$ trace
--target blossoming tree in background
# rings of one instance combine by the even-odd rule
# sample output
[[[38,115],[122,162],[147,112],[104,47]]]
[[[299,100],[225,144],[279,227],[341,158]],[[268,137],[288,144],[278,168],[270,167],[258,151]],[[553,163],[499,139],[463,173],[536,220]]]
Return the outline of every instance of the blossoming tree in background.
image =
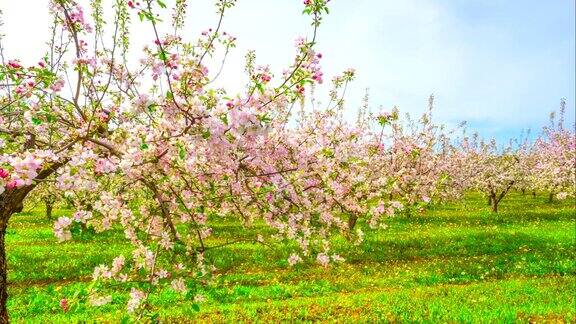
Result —
[[[574,197],[576,188],[576,139],[573,132],[564,127],[565,100],[562,100],[560,110],[560,117],[558,121],[555,120],[555,115],[551,114],[550,122],[549,126],[543,128],[542,134],[535,142],[533,146],[532,153],[534,157],[532,167],[530,171],[530,177],[534,190],[539,190],[548,193],[550,203],[555,197],[560,200],[570,197]]]
[[[413,122],[408,115],[406,123],[398,115],[398,111],[394,110],[390,115],[384,114],[379,117],[381,122],[390,123],[391,129],[388,140],[390,147],[383,158],[385,162],[385,173],[390,175],[391,183],[390,197],[395,197],[406,204],[407,213],[414,207],[423,212],[423,205],[433,202],[441,202],[459,197],[464,187],[457,184],[456,168],[452,167],[452,155],[457,154],[453,147],[449,136],[451,132],[447,132],[444,125],[435,125],[432,121],[432,114],[434,97],[430,95],[428,111],[422,115],[419,120]]]
[[[524,176],[520,155],[517,148],[513,147],[511,142],[508,146],[503,147],[499,147],[494,139],[487,142],[479,138],[476,133],[472,138],[465,138],[462,143],[462,149],[465,153],[466,157],[465,164],[468,171],[468,176],[471,180],[471,188],[478,190],[486,195],[494,212],[498,212],[498,206],[501,201],[518,183]]]

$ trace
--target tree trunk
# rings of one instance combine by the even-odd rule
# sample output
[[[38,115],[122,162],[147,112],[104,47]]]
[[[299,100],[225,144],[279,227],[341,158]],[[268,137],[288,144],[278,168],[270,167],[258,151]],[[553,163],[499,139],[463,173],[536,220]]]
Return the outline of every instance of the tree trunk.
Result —
[[[492,212],[497,213],[498,211],[498,205],[499,201],[495,195],[493,195],[492,197],[491,195],[492,211]]]
[[[526,190],[524,187],[522,190],[521,188],[522,195],[525,195],[526,194]]]
[[[489,195],[488,197],[487,204],[489,206],[493,205],[492,204],[492,196]]]
[[[0,196],[0,324],[8,323],[9,319],[6,305],[7,305],[8,292],[7,273],[7,263],[5,251],[5,236],[10,218],[13,214],[21,212],[23,208],[23,202],[26,197],[35,186],[34,184],[14,189],[5,190]],[[34,180],[42,180],[46,178],[56,171],[60,167],[67,163],[68,159],[55,163],[40,172]]]
[[[46,212],[46,216],[48,220],[52,220],[52,212],[54,203],[52,200],[48,199],[46,199],[45,202]]]
[[[549,193],[548,202],[551,203],[553,202],[554,195],[553,193]]]
[[[7,309],[6,305],[7,305],[8,292],[7,271],[6,257],[5,250],[5,240],[6,226],[4,225],[0,230],[0,323],[7,323],[9,322]]]
[[[352,231],[354,228],[356,224],[358,218],[357,215],[352,214],[352,215],[349,216],[348,221],[348,227],[349,231]]]
[[[536,191],[534,190],[533,189],[532,194],[533,198],[536,198]]]
[[[6,191],[0,195],[0,324],[8,323],[9,319],[7,309],[8,288],[7,275],[7,262],[5,250],[5,237],[9,220],[11,215],[18,212],[21,212],[23,208],[23,197],[30,191],[25,189],[23,190],[14,190]]]

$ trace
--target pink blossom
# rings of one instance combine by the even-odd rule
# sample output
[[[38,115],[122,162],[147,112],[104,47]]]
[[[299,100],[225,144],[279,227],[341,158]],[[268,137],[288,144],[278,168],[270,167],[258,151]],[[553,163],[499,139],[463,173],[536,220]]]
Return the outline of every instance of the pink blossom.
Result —
[[[266,83],[270,81],[271,79],[270,75],[266,74],[262,74],[264,75],[261,75],[261,81],[264,83]]]
[[[296,254],[291,254],[288,259],[288,262],[290,266],[293,266],[297,264],[298,263],[302,262],[302,261],[301,257]]]
[[[127,309],[129,313],[132,313],[141,306],[141,304],[146,297],[145,293],[135,288],[132,288],[130,294],[130,298],[127,304]]]
[[[50,89],[54,92],[59,92],[64,87],[65,83],[63,79],[60,79],[58,80],[50,86]]]
[[[12,180],[7,183],[6,188],[9,189],[13,189],[24,186],[24,181],[19,179],[15,179],[17,180]]]
[[[186,293],[187,289],[185,282],[182,278],[180,278],[172,280],[171,285],[172,289],[180,293]]]
[[[78,211],[74,213],[73,217],[75,221],[79,222],[84,223],[88,220],[92,218],[92,212],[88,211]]]
[[[199,295],[195,295],[193,301],[197,303],[202,303],[206,301],[206,297],[203,295],[197,294]]]
[[[344,262],[345,260],[344,258],[337,254],[333,254],[331,257],[334,262]]]
[[[21,95],[25,95],[27,93],[26,89],[22,86],[18,86],[17,88],[16,86],[15,92],[16,94]]]
[[[68,311],[68,307],[69,308],[67,299],[63,298],[65,299],[61,299],[59,303],[60,306],[63,311],[66,312]]]
[[[87,32],[91,32],[92,31],[92,27],[85,21],[83,9],[78,5],[76,5],[69,15],[70,19],[73,23],[77,23],[84,28]]]
[[[152,77],[154,81],[158,80],[158,79],[163,72],[164,74],[164,63],[162,62],[156,62],[152,67]]]
[[[330,257],[326,254],[325,253],[321,253],[317,255],[316,261],[324,267],[327,267],[330,261]]]
[[[12,68],[15,69],[21,69],[22,67],[19,63],[19,62],[14,60],[10,60],[7,65]]]
[[[125,263],[125,257],[121,255],[121,256],[114,258],[112,265],[111,271],[114,273],[118,273],[123,267]]]
[[[105,296],[101,296],[91,295],[89,298],[89,305],[97,307],[102,306],[111,302],[112,301],[112,297],[111,295]]]
[[[323,78],[322,80],[323,73],[320,71],[316,71],[312,77],[312,79],[316,81],[317,83],[322,84],[323,82]]]
[[[393,201],[389,204],[392,205],[390,206],[396,209],[402,210],[404,207],[404,205],[398,201]]]
[[[70,225],[72,224],[72,220],[65,216],[63,216],[58,218],[54,225],[54,231],[55,235],[59,240],[60,241],[65,241],[71,239],[71,233],[69,229]]]

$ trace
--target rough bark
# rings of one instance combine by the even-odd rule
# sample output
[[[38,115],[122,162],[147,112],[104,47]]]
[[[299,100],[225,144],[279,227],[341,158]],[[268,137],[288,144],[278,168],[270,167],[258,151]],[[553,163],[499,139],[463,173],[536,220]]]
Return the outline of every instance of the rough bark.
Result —
[[[351,232],[354,228],[356,224],[358,218],[357,215],[353,214],[351,214],[348,219],[348,227]]]
[[[490,196],[490,200],[492,208],[492,212],[496,213],[498,212],[498,208],[499,198],[498,200],[495,194],[494,194]]]
[[[8,323],[9,319],[6,305],[7,305],[8,292],[7,271],[8,270],[5,249],[5,237],[10,216],[15,213],[22,211],[24,198],[31,189],[27,191],[27,186],[19,189],[6,191],[0,195],[0,324]]]
[[[54,202],[51,200],[47,199],[46,201],[45,199],[46,216],[48,220],[52,220],[52,214]]]
[[[505,196],[513,186],[515,182],[516,181],[510,181],[505,189],[498,194],[494,191],[493,190],[491,194],[492,204],[492,211],[497,214],[498,209],[498,205],[499,203]]]
[[[14,214],[22,211],[24,199],[36,185],[37,181],[34,184],[16,189],[5,190],[0,196],[0,324],[9,323],[9,318],[6,305],[7,305],[8,291],[7,273],[8,269],[5,251],[5,237],[10,217]],[[64,161],[55,163],[43,170],[39,173],[35,180],[38,181],[45,179],[68,161]]]
[[[6,309],[8,295],[7,278],[7,268],[5,250],[5,238],[6,228],[5,226],[2,228],[0,228],[0,324],[9,323],[7,308]]]

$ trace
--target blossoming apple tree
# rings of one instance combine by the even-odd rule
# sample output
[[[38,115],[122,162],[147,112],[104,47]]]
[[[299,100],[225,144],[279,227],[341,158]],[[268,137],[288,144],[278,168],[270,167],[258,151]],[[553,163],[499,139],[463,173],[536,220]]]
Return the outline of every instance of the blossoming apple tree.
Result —
[[[499,147],[494,139],[487,142],[481,139],[476,134],[471,138],[464,138],[461,144],[461,149],[465,152],[466,158],[461,168],[466,168],[470,182],[471,188],[478,190],[486,195],[490,203],[493,212],[497,212],[499,203],[525,176],[522,165],[523,161],[520,158],[519,149],[510,144],[504,147]]]
[[[343,233],[361,239],[361,232],[351,233],[358,217],[369,216],[370,226],[377,226],[381,214],[391,215],[401,204],[384,200],[388,193],[381,176],[372,169],[382,147],[378,136],[348,124],[339,112],[343,106],[341,95],[353,77],[353,70],[333,80],[332,102],[326,109],[300,113],[298,126],[289,125],[295,105],[303,102],[309,85],[323,83],[323,75],[319,65],[322,55],[314,50],[316,31],[327,8],[325,0],[306,0],[303,12],[311,17],[313,33],[309,39],[297,39],[294,60],[280,76],[274,76],[266,65],[258,65],[252,52],[246,59],[247,84],[245,92],[233,95],[210,85],[219,73],[210,73],[205,62],[223,48],[225,53],[235,46],[235,38],[222,30],[224,13],[234,5],[233,0],[218,0],[216,4],[219,20],[215,28],[205,32],[194,42],[185,41],[179,34],[187,7],[186,1],[176,1],[172,23],[174,34],[161,34],[159,26],[162,22],[157,13],[167,6],[160,0],[127,1],[115,0],[113,24],[105,23],[102,1],[92,1],[90,18],[79,4],[70,0],[54,0],[49,3],[54,22],[49,51],[32,66],[2,56],[0,111],[0,306],[0,318],[6,322],[7,277],[4,238],[11,215],[22,210],[24,200],[37,185],[54,180],[57,188],[73,199],[75,211],[72,217],[60,217],[54,224],[55,235],[62,241],[71,239],[71,227],[75,222],[102,231],[121,227],[134,250],[130,259],[120,254],[110,265],[97,266],[93,276],[97,283],[116,281],[132,286],[127,308],[130,313],[146,314],[148,296],[161,287],[169,287],[188,296],[194,292],[194,283],[187,279],[205,275],[210,269],[203,256],[210,247],[206,240],[212,233],[209,220],[215,217],[239,217],[247,227],[257,219],[262,219],[277,231],[275,236],[297,241],[300,248],[288,259],[292,265],[311,256],[323,265],[343,259],[330,251],[329,236],[333,233]],[[146,46],[138,62],[128,62],[129,23],[136,17],[153,28],[153,42]],[[89,300],[97,306],[110,300],[94,289]],[[262,234],[252,238],[237,239],[263,243]]]
[[[539,190],[548,193],[550,203],[555,197],[560,200],[575,196],[576,184],[576,139],[573,133],[569,129],[565,128],[564,121],[564,116],[566,104],[562,99],[560,109],[560,118],[555,121],[555,114],[551,114],[550,123],[548,126],[544,127],[541,135],[535,142],[532,148],[533,162],[529,171],[532,186],[535,190]]]
[[[454,173],[457,169],[451,167],[452,155],[456,153],[450,141],[449,134],[443,125],[435,125],[432,121],[432,114],[434,97],[430,95],[428,111],[422,115],[419,120],[413,122],[408,115],[406,123],[399,117],[397,108],[390,113],[381,113],[378,118],[380,122],[390,123],[390,131],[385,141],[389,143],[389,148],[383,157],[385,161],[384,170],[391,182],[390,198],[395,197],[406,204],[407,213],[413,206],[423,211],[423,205],[434,201],[439,202],[458,197],[462,188],[456,181],[458,177]]]

